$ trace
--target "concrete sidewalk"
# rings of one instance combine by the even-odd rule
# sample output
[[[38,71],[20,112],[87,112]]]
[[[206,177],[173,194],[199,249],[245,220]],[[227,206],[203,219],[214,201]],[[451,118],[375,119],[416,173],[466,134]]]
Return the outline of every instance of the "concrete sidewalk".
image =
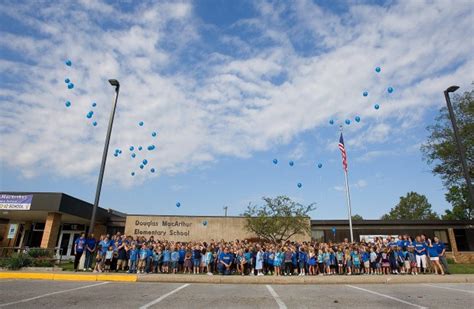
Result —
[[[210,276],[206,275],[162,274],[147,274],[101,273],[47,272],[33,272],[10,271],[6,272],[0,272],[0,280],[5,279],[30,279],[82,281],[107,281],[130,282],[151,282],[196,283],[233,284],[342,284],[388,284],[419,283],[474,283],[474,274],[439,276],[441,275],[420,275],[416,276],[406,275],[399,275],[367,276],[363,275],[355,276],[306,276],[302,277],[296,276],[285,277],[267,276],[224,276],[216,275]]]

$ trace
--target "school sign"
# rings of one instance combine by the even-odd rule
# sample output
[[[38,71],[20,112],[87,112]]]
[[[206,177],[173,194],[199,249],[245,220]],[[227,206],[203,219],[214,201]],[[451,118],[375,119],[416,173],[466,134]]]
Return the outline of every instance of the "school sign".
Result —
[[[229,241],[237,239],[243,239],[255,237],[256,236],[245,229],[246,218],[242,217],[214,217],[192,216],[151,216],[127,215],[125,227],[125,234],[135,237],[138,236],[144,236],[148,238],[152,236],[156,239],[187,242],[192,241],[208,241],[212,239]],[[298,235],[291,240],[310,240],[310,235]],[[311,223],[308,218],[308,225]]]

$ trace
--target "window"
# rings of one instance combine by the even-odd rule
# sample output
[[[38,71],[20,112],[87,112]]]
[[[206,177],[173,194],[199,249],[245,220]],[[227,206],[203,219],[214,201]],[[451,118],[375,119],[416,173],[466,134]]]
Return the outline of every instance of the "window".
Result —
[[[440,241],[444,243],[446,245],[446,249],[447,251],[451,251],[450,241],[449,240],[448,235],[446,230],[434,230],[434,236],[438,237]]]
[[[324,231],[322,230],[312,230],[312,239],[318,242],[324,242]]]

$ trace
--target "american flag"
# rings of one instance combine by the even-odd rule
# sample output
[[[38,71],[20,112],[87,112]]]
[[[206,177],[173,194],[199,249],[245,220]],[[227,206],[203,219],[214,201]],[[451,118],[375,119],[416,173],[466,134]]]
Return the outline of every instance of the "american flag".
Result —
[[[347,156],[343,139],[343,136],[341,132],[339,143],[338,146],[341,152],[342,158],[342,164],[345,171],[347,172],[347,166],[348,168],[347,161]]]

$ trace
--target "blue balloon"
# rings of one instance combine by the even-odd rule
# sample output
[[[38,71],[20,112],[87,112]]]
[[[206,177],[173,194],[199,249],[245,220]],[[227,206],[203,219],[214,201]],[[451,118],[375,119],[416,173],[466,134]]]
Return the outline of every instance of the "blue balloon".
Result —
[[[293,161],[289,161],[289,165],[292,166],[294,166],[294,162]]]
[[[375,70],[378,74],[379,73],[381,72],[381,68],[380,67],[376,67]]]
[[[300,184],[299,182],[297,185],[298,188],[301,188],[302,186],[301,182]]]
[[[97,122],[95,121],[91,124],[93,124],[93,126],[97,126]]]
[[[70,107],[71,106],[71,102],[70,101],[66,101],[65,104],[66,107]]]
[[[334,124],[334,120],[331,119],[329,122],[329,124],[333,125]]]
[[[92,105],[92,107],[96,107],[97,106],[96,102],[93,102]]]
[[[207,226],[208,222],[205,220],[201,223],[205,226]]]
[[[323,164],[322,166],[322,163],[319,163],[318,166],[318,168],[322,168]]]
[[[278,161],[275,157],[275,159],[273,159],[273,163],[276,164],[278,163]]]
[[[176,204],[176,207],[180,207],[181,205],[180,201],[179,203],[178,201]]]
[[[72,65],[72,61],[68,59],[68,60],[65,61],[65,63],[67,66],[71,66]]]
[[[144,124],[143,120],[142,122],[141,120],[139,123],[139,126],[143,126]]]
[[[133,172],[132,171],[131,176],[135,176],[135,172]]]
[[[391,93],[395,90],[391,87],[388,87],[387,91],[389,92],[387,93]]]
[[[114,153],[114,156],[117,157],[118,157],[118,153]]]
[[[133,152],[131,155],[132,158],[135,158],[136,156],[135,152],[134,154]]]
[[[375,104],[374,107],[377,111],[380,107],[379,104]]]
[[[70,79],[68,78],[66,78],[65,81],[66,84],[70,83]]]
[[[151,145],[146,148],[150,151],[151,151],[155,149],[155,146],[153,145]]]
[[[348,119],[346,119],[345,122],[347,125],[350,125],[351,121]]]
[[[122,150],[119,149],[118,152],[120,154],[122,154]]]
[[[152,132],[152,137],[156,137],[157,133],[156,132]]]
[[[364,97],[367,97],[368,96],[368,92],[366,91],[364,91],[363,94]]]
[[[356,116],[355,119],[356,122],[360,122],[361,118],[358,116]]]
[[[69,83],[68,85],[68,89],[73,89],[74,88],[74,84],[73,83]]]
[[[142,163],[140,166],[140,169],[143,169],[144,167],[144,165]]]
[[[134,150],[134,146],[130,146],[129,150],[132,151]]]
[[[85,116],[90,119],[90,117],[91,119],[93,115],[93,111],[89,111],[87,115]]]
[[[147,165],[148,162],[147,159],[145,159],[141,162],[143,162],[143,165]]]
[[[140,151],[143,149],[142,146],[139,146],[138,149]]]
[[[152,167],[150,171],[152,172],[150,173],[155,173],[155,169],[153,168]]]
[[[119,149],[115,149],[115,153],[119,153],[120,150]]]

